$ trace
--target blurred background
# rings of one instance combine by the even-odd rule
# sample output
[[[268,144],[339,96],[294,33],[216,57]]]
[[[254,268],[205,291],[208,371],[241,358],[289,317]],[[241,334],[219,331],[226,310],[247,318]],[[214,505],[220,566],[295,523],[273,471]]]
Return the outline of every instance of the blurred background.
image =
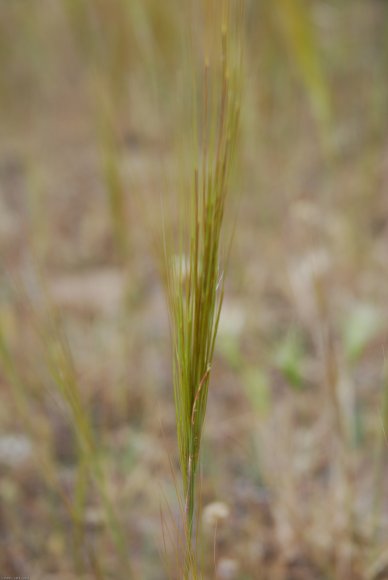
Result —
[[[181,105],[192,92],[188,62],[201,58],[201,21],[188,0],[0,0],[0,574],[45,579],[100,578],[179,579],[174,557],[175,536],[180,521],[179,486],[168,316],[155,248],[165,182],[177,173],[174,140],[184,141],[192,119]],[[204,577],[223,580],[296,579],[380,580],[388,577],[388,500],[387,496],[388,388],[385,364],[388,329],[388,114],[388,4],[382,0],[246,0],[243,102],[238,165],[231,189],[239,204],[210,390],[201,468],[201,558]]]

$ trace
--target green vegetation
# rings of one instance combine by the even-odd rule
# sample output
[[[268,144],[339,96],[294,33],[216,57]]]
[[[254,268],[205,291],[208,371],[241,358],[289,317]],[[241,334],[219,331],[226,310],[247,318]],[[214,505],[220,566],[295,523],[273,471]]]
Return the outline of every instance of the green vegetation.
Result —
[[[197,139],[198,147],[197,157],[194,161],[192,183],[187,186],[182,194],[178,241],[174,243],[169,232],[165,232],[165,274],[173,337],[174,391],[180,460],[183,480],[185,522],[187,541],[189,545],[185,577],[191,578],[194,565],[191,549],[191,541],[195,509],[196,479],[213,357],[224,291],[224,274],[222,262],[223,249],[221,238],[231,170],[235,154],[240,110],[242,6],[230,6],[228,2],[222,2],[219,7],[214,5],[210,33],[215,46],[214,55],[210,53],[209,46],[205,48],[204,68]]]
[[[387,192],[387,3],[374,0],[38,0],[0,2],[0,516],[0,569],[3,576],[51,579],[218,580],[381,580],[387,576],[387,484],[388,384],[386,371],[388,244]]]

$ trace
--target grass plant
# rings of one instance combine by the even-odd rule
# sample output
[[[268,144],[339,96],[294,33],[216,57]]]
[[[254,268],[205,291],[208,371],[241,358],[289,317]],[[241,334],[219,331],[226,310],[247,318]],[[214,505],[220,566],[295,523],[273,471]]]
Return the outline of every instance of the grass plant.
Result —
[[[192,541],[196,504],[197,472],[214,350],[224,293],[223,259],[227,253],[222,234],[231,171],[235,155],[239,125],[240,103],[243,6],[241,2],[233,3],[225,0],[220,3],[209,3],[205,17],[205,25],[211,41],[206,43],[198,112],[196,118],[196,149],[193,160],[191,182],[183,192],[179,200],[180,210],[178,229],[174,234],[165,228],[164,245],[165,280],[169,304],[173,345],[173,376],[179,455],[183,481],[185,534],[186,538],[185,578],[196,577],[198,573]]]
[[[9,281],[14,293],[21,301],[28,312],[32,332],[40,349],[40,366],[44,369],[43,374],[48,383],[42,387],[42,399],[53,387],[68,412],[70,424],[75,437],[77,454],[76,472],[77,474],[73,497],[69,496],[62,489],[53,460],[46,451],[40,451],[39,466],[48,486],[58,494],[72,523],[75,568],[80,573],[85,571],[85,556],[95,570],[103,568],[102,558],[94,550],[85,537],[85,514],[86,502],[92,488],[96,491],[102,506],[108,533],[116,550],[119,570],[128,578],[134,577],[130,564],[124,531],[108,489],[106,472],[102,455],[99,450],[97,438],[92,426],[90,414],[85,403],[72,351],[63,327],[61,314],[53,303],[45,282],[45,278],[40,268],[37,276],[40,298],[38,304],[31,298],[22,281],[9,276]],[[16,366],[16,359],[2,329],[0,319],[0,366],[8,380],[16,409],[26,431],[33,441],[42,444],[39,440],[42,434],[31,417],[32,400],[29,391],[30,384]],[[45,436],[50,435],[49,424],[45,430]]]

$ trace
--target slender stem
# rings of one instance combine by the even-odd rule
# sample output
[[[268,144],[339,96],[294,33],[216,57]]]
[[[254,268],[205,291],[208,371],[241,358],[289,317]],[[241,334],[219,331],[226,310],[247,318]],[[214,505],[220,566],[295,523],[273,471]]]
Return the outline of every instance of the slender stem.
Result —
[[[185,522],[186,544],[185,567],[185,579],[189,579],[193,563],[192,550],[192,539],[194,515],[195,497],[195,488],[196,478],[194,460],[194,456],[192,452],[192,443],[190,446],[190,452],[188,462],[187,485],[185,508]]]

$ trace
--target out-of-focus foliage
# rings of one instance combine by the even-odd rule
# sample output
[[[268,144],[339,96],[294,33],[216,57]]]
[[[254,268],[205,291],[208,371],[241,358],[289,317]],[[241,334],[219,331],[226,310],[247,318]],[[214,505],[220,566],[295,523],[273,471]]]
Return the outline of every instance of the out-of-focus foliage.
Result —
[[[271,391],[270,382],[267,375],[258,367],[249,367],[244,372],[244,385],[247,396],[254,410],[260,417],[267,416],[269,410],[271,405]]]
[[[290,385],[296,389],[301,389],[303,386],[303,376],[302,367],[305,356],[305,352],[302,339],[299,333],[292,329],[286,336],[284,340],[279,345],[275,357],[276,363]]]
[[[351,312],[344,325],[343,335],[343,341],[346,353],[349,359],[353,362],[357,361],[362,354],[364,350],[368,345],[378,334],[381,328],[381,319],[378,310],[371,305],[365,304],[359,305]]]
[[[202,187],[216,154],[197,162],[202,181],[193,169],[205,132],[203,102],[205,57],[219,53],[219,35],[212,34],[213,0],[0,0],[0,385],[2,400],[0,407],[0,570],[12,576],[96,577],[162,578],[160,552],[169,554],[172,577],[180,577],[174,557],[175,529],[161,538],[159,487],[163,487],[173,527],[181,516],[172,470],[178,464],[171,382],[167,311],[151,248],[157,227],[162,228],[161,192],[168,190],[174,203],[164,206],[165,227],[174,237],[181,208],[175,201],[178,190],[186,201],[195,188],[196,176]],[[201,472],[204,504],[230,502],[229,509],[214,509],[212,521],[203,520],[205,577],[257,579],[258,570],[270,578],[317,577],[345,580],[378,580],[386,566],[386,469],[388,389],[382,371],[386,338],[387,270],[387,3],[379,0],[246,0],[241,153],[231,190],[241,197],[212,372]],[[171,261],[181,281],[175,285],[179,347],[188,338],[183,357],[191,375],[191,399],[205,391],[210,371],[201,362],[196,370],[191,366],[193,314],[207,314],[193,301],[189,318],[183,314],[191,298],[187,262],[178,243]],[[36,261],[46,267],[47,297],[35,279]],[[10,285],[2,265],[23,279],[26,292]],[[218,86],[208,91],[209,110],[217,112]],[[188,247],[196,237],[196,221],[190,231],[179,230]],[[197,284],[203,280],[203,260],[194,260]],[[323,153],[326,143],[334,146],[329,165]],[[212,282],[219,282],[217,261],[212,261]],[[52,325],[57,306],[63,325]],[[186,414],[186,429],[192,426],[193,413]],[[259,464],[261,478],[251,477]],[[249,453],[254,441],[258,456]],[[124,570],[129,555],[131,572]]]
[[[330,105],[329,92],[316,34],[311,12],[311,4],[303,0],[278,0],[270,3],[273,15],[286,49],[286,57],[290,57],[306,88],[315,114],[319,122],[326,126],[330,117]]]
[[[91,79],[95,91],[101,88],[101,82],[117,104],[130,89],[135,77],[143,78],[145,90],[157,91],[166,100],[175,76],[180,73],[179,61],[182,51],[199,50],[201,43],[189,38],[183,31],[185,14],[190,14],[193,19],[198,19],[196,32],[203,33],[203,24],[198,18],[199,12],[189,0],[180,3],[175,0],[160,2],[153,0],[63,0],[54,8],[43,0],[41,8],[36,3],[2,2],[0,8],[0,57],[2,64],[2,79],[19,83],[32,82],[36,74],[42,73],[43,59],[54,56],[47,50],[49,42],[56,43],[56,38],[41,38],[45,33],[45,22],[49,16],[54,32],[60,18],[61,6],[68,21],[68,34],[74,39],[80,66]],[[291,67],[299,77],[306,90],[315,116],[320,123],[327,124],[330,117],[330,94],[319,45],[319,39],[312,13],[313,3],[306,0],[261,0],[257,2],[247,2],[247,47],[252,58],[265,65],[259,67],[261,86],[270,85],[275,81],[276,69]],[[18,38],[23,38],[23,42],[15,42],[14,30],[18,30]]]

